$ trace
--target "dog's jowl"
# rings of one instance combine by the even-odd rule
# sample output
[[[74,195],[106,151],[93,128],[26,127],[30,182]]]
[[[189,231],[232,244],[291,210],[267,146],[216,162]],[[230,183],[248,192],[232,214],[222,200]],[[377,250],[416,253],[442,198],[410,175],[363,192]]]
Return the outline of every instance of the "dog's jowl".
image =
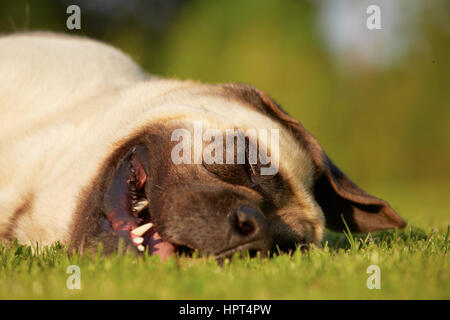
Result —
[[[89,39],[48,33],[26,33],[0,37],[0,229],[0,237],[5,243],[15,239],[24,244],[36,243],[49,244],[56,241],[88,249],[102,243],[106,253],[116,250],[120,238],[132,250],[168,257],[176,253],[197,250],[202,254],[222,258],[242,250],[265,254],[277,246],[283,250],[320,243],[325,227],[340,231],[344,229],[343,218],[352,232],[360,232],[404,227],[405,223],[386,202],[368,194],[352,182],[326,155],[314,137],[307,132],[298,121],[288,115],[264,92],[243,84],[203,84],[198,82],[163,79],[145,73],[123,53],[109,46]],[[200,138],[195,135],[197,123],[202,125],[203,134]],[[229,139],[229,132],[237,133]]]

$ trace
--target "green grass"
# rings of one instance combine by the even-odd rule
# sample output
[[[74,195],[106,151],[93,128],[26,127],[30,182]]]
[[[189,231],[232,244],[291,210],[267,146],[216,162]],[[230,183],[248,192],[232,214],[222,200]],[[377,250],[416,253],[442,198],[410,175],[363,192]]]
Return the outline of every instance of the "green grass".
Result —
[[[159,262],[157,257],[137,257],[132,255],[67,257],[66,252],[61,246],[43,249],[40,254],[33,254],[29,247],[0,247],[0,298],[237,298],[314,299],[318,298],[393,299],[450,299],[450,291],[447,226],[450,222],[450,199],[448,195],[450,176],[450,107],[450,58],[450,38],[437,22],[450,20],[449,1],[433,1],[434,10],[425,10],[411,27],[419,40],[407,55],[387,69],[362,68],[356,73],[348,73],[336,62],[317,28],[318,7],[311,1],[290,1],[252,0],[239,3],[197,0],[187,2],[160,33],[146,30],[132,20],[124,24],[119,15],[109,18],[106,30],[103,16],[84,8],[82,34],[90,35],[120,48],[129,54],[148,72],[168,77],[190,78],[213,83],[236,81],[249,83],[267,92],[316,136],[327,153],[339,167],[368,192],[388,201],[411,226],[422,226],[397,233],[378,233],[366,238],[327,233],[328,246],[302,254],[281,255],[269,260],[238,259],[221,267],[211,260],[200,259]],[[65,4],[60,2],[1,1],[0,6],[0,30],[4,32],[16,30],[16,26],[24,26],[26,6],[30,8],[29,30],[57,30],[68,32],[65,23]],[[82,290],[66,290],[66,267],[72,264],[81,266]],[[366,289],[366,269],[372,263],[381,267],[381,290]]]
[[[211,258],[173,258],[161,263],[158,257],[144,255],[120,254],[105,257],[100,254],[83,255],[75,254],[69,257],[65,248],[58,244],[33,252],[32,247],[13,244],[7,247],[0,245],[0,298],[5,299],[218,299],[450,299],[449,228],[441,230],[409,228],[404,231],[384,232],[359,236],[348,234],[327,233],[323,248],[312,248],[307,252],[296,251],[292,255],[280,254],[271,259],[234,258],[220,266]],[[81,290],[67,290],[66,282],[69,275],[65,271],[69,265],[78,265],[81,270]],[[367,278],[371,275],[366,273],[367,267],[373,264],[379,265],[381,272],[381,290],[369,290],[366,285]]]

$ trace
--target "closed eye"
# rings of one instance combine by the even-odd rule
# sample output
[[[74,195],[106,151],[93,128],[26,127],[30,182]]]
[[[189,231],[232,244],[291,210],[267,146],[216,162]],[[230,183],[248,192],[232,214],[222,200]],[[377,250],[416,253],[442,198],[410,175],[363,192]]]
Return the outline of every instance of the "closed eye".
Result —
[[[216,177],[225,182],[237,185],[248,186],[253,184],[250,178],[246,165],[237,164],[207,164],[203,163],[203,165],[209,172],[213,173]]]
[[[255,186],[259,184],[258,177],[259,173],[257,172],[259,171],[257,165],[255,164],[251,164],[247,162],[245,165],[244,165],[246,173],[250,182],[251,186]]]

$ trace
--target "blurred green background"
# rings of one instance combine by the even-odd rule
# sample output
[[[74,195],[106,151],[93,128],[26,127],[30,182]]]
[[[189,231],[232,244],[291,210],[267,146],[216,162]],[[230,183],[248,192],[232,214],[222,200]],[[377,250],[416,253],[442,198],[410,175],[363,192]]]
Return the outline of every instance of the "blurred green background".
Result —
[[[266,91],[292,115],[299,119],[308,130],[315,135],[333,161],[356,182],[369,192],[387,200],[410,224],[443,229],[450,221],[450,189],[450,0],[365,0],[281,1],[271,0],[215,1],[198,0],[104,1],[98,0],[62,1],[2,1],[0,5],[0,32],[5,33],[35,30],[46,30],[85,35],[102,40],[120,48],[138,62],[146,71],[168,77],[188,78],[208,82],[246,82]],[[75,3],[81,7],[81,30],[67,30],[66,25],[66,7]],[[381,9],[381,30],[368,30],[366,26],[368,4],[378,4]]]

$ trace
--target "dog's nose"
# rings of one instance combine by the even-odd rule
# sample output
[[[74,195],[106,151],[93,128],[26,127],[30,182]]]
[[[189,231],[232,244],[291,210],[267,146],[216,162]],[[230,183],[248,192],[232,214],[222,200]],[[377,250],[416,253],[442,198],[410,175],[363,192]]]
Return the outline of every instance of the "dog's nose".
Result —
[[[244,250],[248,250],[252,252],[260,251],[263,256],[271,249],[271,240],[268,229],[267,223],[261,213],[257,210],[248,206],[242,206],[233,211],[233,212],[230,216],[230,220],[233,233],[231,240],[233,247],[240,247]]]

